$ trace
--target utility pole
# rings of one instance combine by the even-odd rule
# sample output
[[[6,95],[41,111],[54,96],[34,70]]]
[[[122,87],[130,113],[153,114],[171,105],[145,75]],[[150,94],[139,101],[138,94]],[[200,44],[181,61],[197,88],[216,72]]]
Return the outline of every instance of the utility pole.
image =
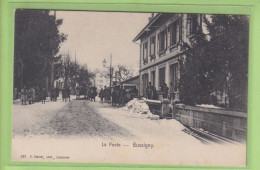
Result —
[[[113,73],[112,66],[112,53],[110,56],[110,90],[112,86],[112,71]]]

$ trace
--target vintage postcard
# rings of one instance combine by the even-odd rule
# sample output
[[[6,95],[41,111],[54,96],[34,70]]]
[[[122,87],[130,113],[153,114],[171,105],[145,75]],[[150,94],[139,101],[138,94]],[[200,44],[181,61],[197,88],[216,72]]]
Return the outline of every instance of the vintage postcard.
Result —
[[[15,17],[13,112],[12,161],[19,161],[99,163],[145,164],[176,165],[227,166],[246,166],[247,108],[249,25],[249,15],[226,15],[171,13],[149,13],[70,11],[36,10],[16,9]]]

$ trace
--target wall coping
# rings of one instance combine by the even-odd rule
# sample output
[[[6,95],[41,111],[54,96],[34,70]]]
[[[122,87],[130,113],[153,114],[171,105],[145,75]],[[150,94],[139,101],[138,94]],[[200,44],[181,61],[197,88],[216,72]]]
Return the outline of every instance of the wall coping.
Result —
[[[191,110],[205,112],[218,114],[222,115],[226,115],[236,117],[247,118],[247,113],[245,112],[232,111],[223,109],[210,108],[206,108],[197,106],[190,106],[182,104],[176,104],[175,107],[180,109]]]

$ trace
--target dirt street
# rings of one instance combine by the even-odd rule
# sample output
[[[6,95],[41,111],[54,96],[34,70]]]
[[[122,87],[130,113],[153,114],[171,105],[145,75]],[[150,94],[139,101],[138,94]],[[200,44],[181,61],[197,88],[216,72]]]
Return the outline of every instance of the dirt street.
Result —
[[[93,107],[92,102],[88,101],[80,100],[75,100],[65,103],[61,103],[62,107],[56,109],[51,111],[44,111],[40,114],[34,113],[31,114],[26,117],[20,118],[14,117],[14,127],[13,132],[14,136],[21,135],[25,136],[40,135],[60,136],[87,136],[110,137],[116,136],[119,137],[127,137],[131,136],[129,131],[110,121],[100,115]],[[41,107],[45,107],[50,108],[51,106],[47,105],[43,105],[39,103],[34,105],[40,105]],[[18,106],[30,109],[35,106],[32,105],[27,106]],[[33,120],[25,124],[21,122],[25,119],[28,119],[24,121]],[[56,103],[47,103],[53,105]],[[19,113],[22,115],[23,113]]]

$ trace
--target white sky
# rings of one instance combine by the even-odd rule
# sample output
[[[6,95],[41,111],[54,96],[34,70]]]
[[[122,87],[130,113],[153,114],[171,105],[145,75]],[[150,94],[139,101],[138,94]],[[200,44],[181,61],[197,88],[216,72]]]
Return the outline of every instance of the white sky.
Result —
[[[139,65],[139,57],[140,53],[138,44],[131,42],[134,38],[148,22],[148,17],[152,14],[148,13],[133,13],[111,12],[100,12],[66,11],[56,11],[57,19],[62,18],[63,20],[63,24],[60,28],[60,32],[68,34],[67,42],[62,43],[60,53],[70,53],[74,57],[76,50],[77,60],[80,64],[87,64],[89,69],[94,70],[95,68],[104,69],[102,63],[105,58],[109,64],[110,53],[113,57],[112,61],[113,65],[122,64],[135,69],[138,71]]]

